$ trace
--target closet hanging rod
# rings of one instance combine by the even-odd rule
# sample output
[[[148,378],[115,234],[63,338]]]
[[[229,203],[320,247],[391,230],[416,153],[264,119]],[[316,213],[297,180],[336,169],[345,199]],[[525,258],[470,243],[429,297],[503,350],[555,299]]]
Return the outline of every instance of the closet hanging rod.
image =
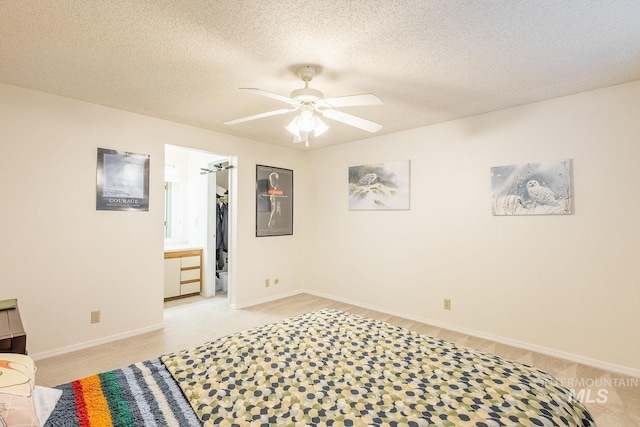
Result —
[[[201,172],[199,173],[202,175],[211,173],[215,173],[230,169],[234,167],[233,165],[221,166],[223,165],[214,165],[214,169],[204,168],[200,168]]]

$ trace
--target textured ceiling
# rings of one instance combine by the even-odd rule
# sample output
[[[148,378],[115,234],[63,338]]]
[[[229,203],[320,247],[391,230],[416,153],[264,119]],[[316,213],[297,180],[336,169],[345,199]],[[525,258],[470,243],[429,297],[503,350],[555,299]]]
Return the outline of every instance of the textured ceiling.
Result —
[[[346,107],[341,110],[380,123],[384,134],[640,79],[640,0],[439,0],[329,0],[312,2],[289,0],[190,0],[0,0],[0,82],[24,87],[270,143],[294,147],[291,136],[284,128],[294,114],[270,117],[234,125],[223,125],[224,121],[286,107],[282,102],[237,90],[241,87],[255,87],[286,96],[303,85],[294,71],[302,64],[314,64],[321,71],[309,85],[330,97],[373,92],[385,101],[383,106]],[[331,129],[311,142],[311,148],[366,138],[372,134],[326,119]]]

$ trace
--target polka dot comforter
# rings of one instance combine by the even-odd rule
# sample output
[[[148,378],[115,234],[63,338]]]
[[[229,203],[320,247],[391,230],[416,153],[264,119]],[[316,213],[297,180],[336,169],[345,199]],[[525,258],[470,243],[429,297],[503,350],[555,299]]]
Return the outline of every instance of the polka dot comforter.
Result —
[[[569,391],[546,372],[483,352],[458,346],[450,342],[422,335],[378,321],[336,310],[324,309],[222,338],[195,348],[162,357],[164,364],[177,382],[203,425],[240,426],[248,425],[325,426],[471,426],[482,427],[507,426],[596,426],[587,410]]]

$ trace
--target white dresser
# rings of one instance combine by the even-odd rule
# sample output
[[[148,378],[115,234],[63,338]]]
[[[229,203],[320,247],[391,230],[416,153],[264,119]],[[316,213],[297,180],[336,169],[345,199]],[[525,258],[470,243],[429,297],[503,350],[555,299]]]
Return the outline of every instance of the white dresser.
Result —
[[[199,294],[202,288],[202,249],[190,249],[188,250],[179,250],[165,251],[164,256],[164,301]]]

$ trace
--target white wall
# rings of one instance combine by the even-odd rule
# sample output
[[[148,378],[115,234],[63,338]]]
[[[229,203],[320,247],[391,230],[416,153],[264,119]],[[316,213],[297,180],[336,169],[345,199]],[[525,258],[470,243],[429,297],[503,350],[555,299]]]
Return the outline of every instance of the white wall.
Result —
[[[236,288],[230,291],[231,303],[240,306],[290,293],[305,285],[303,270],[299,266],[304,264],[305,218],[302,208],[306,205],[304,192],[296,193],[294,236],[255,238],[255,164],[266,164],[295,170],[295,188],[305,187],[304,153],[78,101],[0,84],[0,222],[2,229],[0,248],[0,299],[18,298],[30,353],[38,358],[114,337],[161,327],[163,322],[163,222],[164,144],[178,145],[237,157],[237,164],[230,177],[238,190],[238,198],[231,203],[238,213],[237,232],[231,243],[237,245],[237,256],[234,261]],[[110,212],[95,210],[96,158],[98,147],[150,154],[150,212]],[[102,310],[102,322],[90,325],[91,310]],[[264,288],[264,279],[278,275],[280,285]],[[282,256],[269,257],[273,252]]]
[[[309,230],[307,284],[315,292],[413,318],[502,338],[640,372],[640,341],[632,338],[630,330],[640,323],[640,284],[638,280],[638,243],[640,239],[640,197],[637,185],[640,180],[640,81],[404,132],[315,150],[308,153]],[[570,158],[574,161],[575,216],[495,217],[491,215],[490,168],[496,166]],[[411,159],[411,209],[407,211],[349,211],[347,201],[348,166]],[[452,298],[452,311],[443,310],[443,298]]]
[[[115,336],[156,328],[162,324],[163,190],[164,144],[178,145],[238,157],[230,178],[239,195],[231,203],[238,213],[234,240],[239,252],[232,263],[238,287],[231,290],[231,304],[239,307],[306,289],[405,315],[634,369],[640,369],[640,342],[628,338],[640,320],[637,251],[640,235],[637,157],[640,153],[640,82],[628,84],[395,134],[319,149],[305,153],[46,94],[0,84],[0,223],[3,231],[0,246],[0,299],[18,298],[32,356],[44,356]],[[575,216],[493,217],[490,212],[490,167],[532,161],[574,159]],[[96,147],[151,154],[151,205],[148,213],[95,211]],[[412,210],[397,212],[352,212],[347,209],[347,166],[410,158],[412,167]],[[295,181],[294,236],[255,238],[255,163],[293,169]],[[103,322],[91,326],[89,311],[101,309]],[[264,288],[264,279],[279,277],[280,284]],[[442,298],[452,298],[452,311],[442,310]]]

